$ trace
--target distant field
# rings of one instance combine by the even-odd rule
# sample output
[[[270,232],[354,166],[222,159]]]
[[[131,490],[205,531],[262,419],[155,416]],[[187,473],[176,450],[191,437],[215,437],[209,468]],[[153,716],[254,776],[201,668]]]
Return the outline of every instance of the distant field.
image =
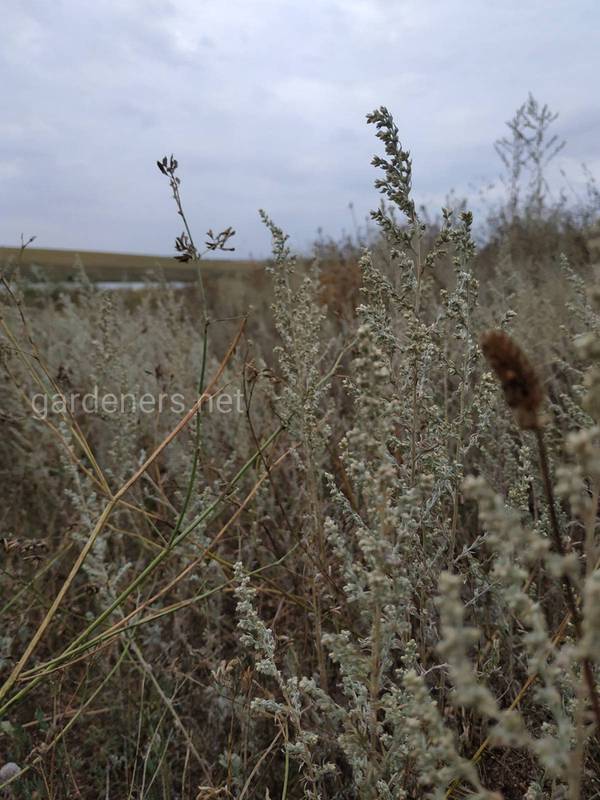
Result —
[[[19,248],[0,247],[0,269],[11,274],[20,262],[22,273],[28,277],[62,282],[73,280],[83,265],[87,275],[92,281],[101,282],[139,281],[152,274],[157,275],[162,272],[167,279],[175,281],[193,281],[198,266],[179,262],[173,258],[166,257],[87,251],[81,251],[29,248],[21,253]],[[264,262],[247,260],[203,259],[201,263],[202,269],[216,277],[231,272],[250,272],[263,269]]]

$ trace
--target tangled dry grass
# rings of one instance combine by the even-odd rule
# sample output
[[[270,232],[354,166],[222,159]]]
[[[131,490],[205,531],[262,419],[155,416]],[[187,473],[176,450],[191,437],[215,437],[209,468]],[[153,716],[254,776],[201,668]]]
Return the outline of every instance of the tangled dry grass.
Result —
[[[82,274],[75,291],[37,295],[18,273],[5,280],[1,300],[0,471],[2,536],[0,763],[4,791],[17,798],[302,798],[330,800],[418,798],[593,798],[600,795],[600,715],[597,696],[600,656],[600,555],[597,526],[600,495],[600,314],[593,284],[592,224],[600,210],[593,183],[584,208],[550,205],[537,171],[524,191],[516,182],[478,248],[469,211],[444,209],[439,219],[426,223],[411,194],[412,165],[390,113],[382,108],[368,115],[386,152],[374,161],[385,203],[372,215],[380,231],[367,244],[319,242],[316,262],[308,266],[293,256],[282,231],[263,213],[273,244],[269,291],[247,315],[247,297],[226,298],[207,285],[185,294],[166,286],[136,295],[99,291]],[[85,394],[130,398],[124,408],[84,408]],[[187,222],[177,250],[193,262],[200,257]],[[182,213],[176,161],[160,161]],[[531,99],[520,115],[549,119]],[[133,401],[164,396],[161,410]],[[230,229],[209,239],[218,246],[232,238]]]

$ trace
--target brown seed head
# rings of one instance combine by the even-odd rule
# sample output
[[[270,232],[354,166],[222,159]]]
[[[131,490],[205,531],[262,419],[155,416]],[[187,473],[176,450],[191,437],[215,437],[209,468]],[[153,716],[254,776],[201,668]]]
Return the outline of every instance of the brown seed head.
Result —
[[[541,383],[533,366],[519,346],[503,330],[491,330],[484,333],[481,338],[481,347],[484,355],[501,384],[508,405],[515,413],[518,425],[523,429],[536,429],[542,425],[539,413],[544,397]]]

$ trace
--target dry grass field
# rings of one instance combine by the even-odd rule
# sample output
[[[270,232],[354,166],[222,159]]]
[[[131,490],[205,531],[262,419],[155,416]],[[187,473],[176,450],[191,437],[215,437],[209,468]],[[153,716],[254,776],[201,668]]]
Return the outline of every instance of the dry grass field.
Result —
[[[18,248],[0,247],[0,264],[8,276],[19,265],[24,277],[30,280],[44,280],[66,282],[75,280],[83,267],[88,278],[94,282],[144,281],[151,276],[163,275],[166,281],[187,282],[194,281],[198,265],[190,263],[181,263],[172,258],[155,256],[86,251],[74,251],[37,248],[31,246],[22,251]],[[202,264],[203,271],[212,275],[225,276],[232,271],[238,273],[249,272],[264,269],[264,263],[255,261],[227,259],[203,259]]]
[[[380,107],[366,118],[376,136],[375,174],[385,202],[371,215],[378,230],[370,242],[318,242],[312,259],[296,259],[282,230],[262,211],[273,253],[268,264],[199,260],[189,230],[175,245],[190,262],[106,254],[4,250],[0,317],[0,794],[15,800],[535,800],[598,800],[600,792],[600,294],[594,279],[600,196],[593,183],[580,207],[551,201],[539,171],[544,130],[523,151],[521,121],[538,132],[542,110],[532,97],[515,118],[517,169],[508,169],[507,195],[478,227],[464,204],[426,220],[412,194],[412,164],[389,111]],[[134,296],[97,283],[143,279],[155,268],[186,287],[156,280]],[[174,158],[158,162],[182,213]],[[224,250],[231,232],[224,231],[214,247]]]

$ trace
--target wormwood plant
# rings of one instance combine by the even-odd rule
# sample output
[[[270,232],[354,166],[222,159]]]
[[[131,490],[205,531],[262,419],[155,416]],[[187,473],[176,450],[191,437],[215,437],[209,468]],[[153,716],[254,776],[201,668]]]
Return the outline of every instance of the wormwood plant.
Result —
[[[481,368],[476,316],[478,287],[470,269],[474,251],[470,213],[462,212],[454,223],[452,210],[443,210],[444,224],[431,250],[424,253],[425,230],[411,196],[412,166],[389,112],[383,108],[370,115],[388,156],[373,161],[385,174],[376,184],[407,221],[403,226],[385,206],[373,213],[387,240],[395,272],[390,276],[377,269],[369,252],[362,257],[364,303],[358,309],[358,332],[346,387],[353,400],[352,424],[339,443],[337,474],[325,473],[330,509],[324,525],[328,547],[328,582],[324,580],[323,610],[336,609],[322,638],[332,665],[327,695],[307,676],[298,685],[304,694],[304,731],[296,724],[300,745],[288,745],[286,753],[300,761],[306,796],[411,797],[448,797],[467,787],[470,797],[494,798],[475,765],[490,743],[532,754],[521,791],[529,796],[554,796],[562,784],[573,798],[586,791],[597,754],[585,706],[596,707],[595,657],[587,649],[596,621],[587,599],[598,581],[593,567],[583,587],[565,571],[575,555],[566,551],[558,522],[540,419],[542,391],[534,370],[503,333],[486,337],[485,347],[522,429],[533,429],[539,445],[547,504],[529,531],[498,497],[492,507],[483,478],[463,480],[468,466],[478,467],[477,458],[498,427],[492,378]],[[286,698],[273,644],[267,646],[268,631],[260,626],[249,595],[238,608],[245,643],[261,655],[260,672],[275,675],[286,702],[270,709],[280,726],[298,718],[301,701]],[[566,612],[573,618],[575,643],[559,647],[568,631],[564,617],[557,631],[549,631],[547,620],[557,616],[551,575],[563,582]],[[465,501],[462,488],[481,502],[483,533],[465,539]],[[497,657],[506,647],[517,648],[517,689],[501,675]],[[455,735],[461,718],[479,733],[483,745],[474,753],[465,752]],[[447,266],[448,252],[455,274],[453,289],[434,295],[433,270]],[[483,614],[491,640],[468,624],[467,619]],[[569,678],[550,665],[571,653]],[[525,441],[520,446],[525,469],[533,469]],[[577,594],[584,596],[588,621],[583,623]],[[536,573],[548,597],[537,597]],[[595,509],[586,539],[594,541]],[[539,680],[547,690],[527,692]],[[520,702],[528,707],[520,716],[514,709]],[[473,647],[478,651],[476,668],[471,667]],[[508,630],[498,621],[515,619]],[[484,736],[491,722],[495,727],[491,737]],[[309,719],[315,736],[305,735]]]
[[[488,542],[495,555],[493,571],[501,604],[518,619],[523,652],[528,670],[528,681],[507,709],[502,710],[493,694],[479,682],[468,658],[468,647],[480,637],[477,629],[466,627],[460,593],[460,581],[451,574],[442,575],[440,604],[444,637],[439,649],[449,661],[457,705],[472,707],[495,723],[491,733],[477,755],[490,743],[509,744],[531,751],[543,768],[545,777],[531,784],[526,795],[541,798],[548,786],[553,797],[563,785],[570,797],[578,797],[597,780],[598,736],[600,729],[600,710],[595,669],[598,659],[599,631],[597,609],[600,564],[595,532],[598,494],[596,425],[567,437],[567,452],[579,457],[577,467],[563,468],[557,489],[576,513],[583,510],[584,539],[579,553],[565,545],[558,520],[543,435],[543,423],[540,413],[543,397],[537,374],[522,352],[504,333],[491,331],[483,340],[484,352],[502,384],[508,404],[515,410],[519,426],[535,432],[539,451],[541,471],[548,502],[548,536],[522,526],[518,516],[480,479],[469,479],[464,486],[471,497],[478,500],[482,522],[489,531]],[[567,613],[556,630],[548,630],[552,617],[548,607],[548,596],[536,598],[529,593],[534,571],[542,570],[562,584]],[[546,710],[547,716],[534,733],[530,720],[517,710],[518,703],[532,684],[536,701]],[[597,405],[596,391],[591,385],[584,404],[589,409]],[[583,340],[590,356],[598,346],[595,336]]]
[[[526,102],[521,105],[507,124],[511,135],[496,141],[495,148],[506,170],[509,199],[508,208],[512,220],[521,212],[539,217],[544,210],[545,200],[548,189],[546,174],[547,166],[565,146],[566,142],[550,131],[551,127],[558,117],[546,104],[541,105],[530,92]],[[528,174],[527,194],[523,201],[524,209],[520,207],[523,173]]]

